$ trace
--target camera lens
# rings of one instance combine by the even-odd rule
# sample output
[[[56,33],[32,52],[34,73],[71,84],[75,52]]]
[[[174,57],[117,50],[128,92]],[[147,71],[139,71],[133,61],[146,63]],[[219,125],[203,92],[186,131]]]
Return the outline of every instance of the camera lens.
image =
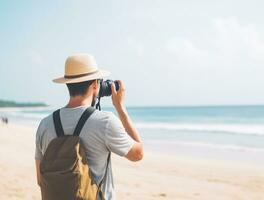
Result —
[[[119,89],[119,85],[117,81],[109,80],[109,79],[105,81],[101,80],[100,84],[99,97],[110,96],[112,95],[111,86],[112,83],[114,82],[117,92]]]

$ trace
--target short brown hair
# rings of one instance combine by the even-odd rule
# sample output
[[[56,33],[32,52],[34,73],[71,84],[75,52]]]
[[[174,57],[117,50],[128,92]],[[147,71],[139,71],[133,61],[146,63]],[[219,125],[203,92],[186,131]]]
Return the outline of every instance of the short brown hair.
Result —
[[[86,81],[77,83],[68,83],[66,84],[68,88],[70,96],[75,96],[79,95],[83,96],[87,93],[89,86],[96,80],[88,80],[90,81]]]

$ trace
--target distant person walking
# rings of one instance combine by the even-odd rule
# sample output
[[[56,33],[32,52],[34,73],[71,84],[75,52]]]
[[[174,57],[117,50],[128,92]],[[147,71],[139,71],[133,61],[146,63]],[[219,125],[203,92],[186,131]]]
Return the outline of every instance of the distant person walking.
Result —
[[[8,118],[6,117],[1,117],[2,124],[7,125],[8,125]]]

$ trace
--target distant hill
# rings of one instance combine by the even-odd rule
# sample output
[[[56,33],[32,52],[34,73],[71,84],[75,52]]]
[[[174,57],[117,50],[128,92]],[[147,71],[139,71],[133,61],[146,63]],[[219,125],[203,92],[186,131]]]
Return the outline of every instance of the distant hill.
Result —
[[[21,103],[13,101],[4,100],[0,100],[0,107],[35,107],[44,106],[48,106],[47,104],[40,102],[33,102]]]

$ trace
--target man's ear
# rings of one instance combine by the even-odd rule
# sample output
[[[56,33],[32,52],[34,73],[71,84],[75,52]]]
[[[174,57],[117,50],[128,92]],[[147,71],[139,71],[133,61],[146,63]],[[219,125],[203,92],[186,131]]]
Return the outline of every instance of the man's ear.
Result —
[[[99,87],[99,81],[98,80],[94,80],[92,84],[93,89],[97,89],[95,88]]]

